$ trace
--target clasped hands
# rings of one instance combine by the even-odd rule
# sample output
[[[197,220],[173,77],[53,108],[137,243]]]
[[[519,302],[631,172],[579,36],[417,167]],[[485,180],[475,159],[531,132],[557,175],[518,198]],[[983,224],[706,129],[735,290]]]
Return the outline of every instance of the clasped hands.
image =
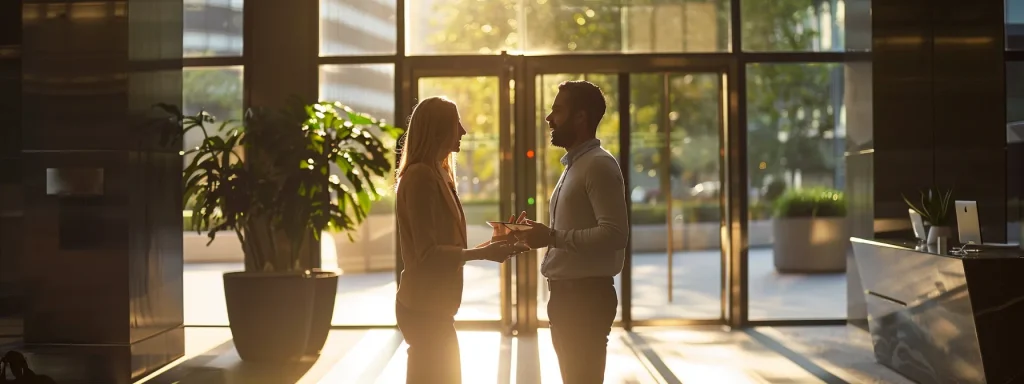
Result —
[[[501,235],[494,236],[489,240],[478,245],[474,248],[481,249],[485,249],[487,255],[485,259],[497,262],[503,262],[520,253],[530,250],[548,246],[550,242],[549,235],[550,230],[546,225],[527,219],[525,210],[517,217],[513,214],[509,219],[509,223],[525,224],[531,227],[529,229],[516,231],[504,229]]]

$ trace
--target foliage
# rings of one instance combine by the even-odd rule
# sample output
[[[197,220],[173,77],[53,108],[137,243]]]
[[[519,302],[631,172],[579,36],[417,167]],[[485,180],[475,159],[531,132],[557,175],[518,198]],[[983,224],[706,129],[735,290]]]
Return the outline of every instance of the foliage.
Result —
[[[919,192],[920,196],[917,205],[904,195],[901,195],[910,208],[922,216],[922,220],[934,226],[947,226],[951,224],[952,218],[950,207],[952,200],[952,189],[944,190],[937,188],[930,188]]]
[[[833,172],[842,160],[835,155],[837,106],[834,102],[838,90],[833,87],[841,81],[842,67],[838,64],[801,63],[797,64],[752,64],[747,67],[748,170],[752,188],[761,187],[764,181],[781,179],[788,171],[799,170],[805,174],[823,174]],[[811,51],[821,36],[819,29],[808,25],[816,12],[814,4],[825,5],[807,0],[759,0],[741,2],[744,51],[773,52]]]
[[[781,180],[774,180],[765,186],[763,196],[765,200],[770,201],[774,201],[779,197],[786,191],[787,187],[786,183]]]
[[[774,210],[775,217],[785,218],[842,217],[846,215],[846,202],[843,192],[837,190],[825,188],[809,188],[807,189],[793,189],[786,192],[775,201]]]
[[[321,103],[274,111],[263,109],[247,112],[244,121],[227,120],[218,125],[213,116],[205,112],[185,116],[176,106],[159,105],[176,118],[183,136],[194,130],[202,134],[201,144],[182,153],[192,157],[183,174],[185,201],[193,200],[195,207],[191,220],[191,230],[207,231],[211,243],[219,231],[232,231],[239,240],[246,257],[246,270],[281,271],[305,269],[301,252],[326,229],[335,229],[351,233],[366,217],[373,201],[381,197],[375,178],[385,178],[392,168],[388,149],[380,137],[397,137],[398,129],[357,113],[339,103]]]
[[[660,172],[667,167],[672,178],[688,185],[719,178],[718,129],[721,79],[707,74],[671,75],[669,87],[672,118],[668,128],[661,121],[664,86],[660,73],[637,73],[630,76],[630,110],[631,124],[631,148],[619,148],[618,82],[615,74],[544,74],[537,82],[537,128],[546,133],[543,118],[554,97],[558,82],[584,78],[605,90],[609,109],[598,130],[598,137],[613,154],[628,150],[632,161],[630,178],[635,186],[645,179],[660,184]],[[619,3],[554,0],[523,2],[512,0],[447,0],[427,10],[433,14],[424,38],[426,45],[410,40],[410,47],[418,53],[445,54],[494,54],[502,50],[525,51],[535,54],[582,52],[623,52],[625,7]],[[747,67],[748,165],[751,187],[760,188],[767,179],[781,180],[790,171],[799,170],[806,174],[831,174],[840,165],[833,152],[837,112],[833,102],[841,66],[833,64],[755,64]],[[497,190],[497,162],[485,160],[497,158],[497,81],[434,82],[427,78],[420,81],[420,97],[440,94],[471,96],[455,97],[468,132],[467,139],[496,143],[459,154],[459,173],[479,177],[481,185],[470,186],[475,192],[466,195],[467,200],[496,194],[482,184],[491,183]],[[811,50],[820,32],[807,24],[814,2],[807,0],[742,0],[744,50],[786,52]],[[546,134],[539,134],[538,154],[541,177],[551,188],[558,177],[563,151],[546,147]],[[686,4],[713,4],[716,14],[717,31],[713,50],[728,51],[729,2],[718,0],[693,0]],[[669,154],[661,150],[667,128],[672,130]],[[633,1],[628,6],[640,8],[665,2]]]

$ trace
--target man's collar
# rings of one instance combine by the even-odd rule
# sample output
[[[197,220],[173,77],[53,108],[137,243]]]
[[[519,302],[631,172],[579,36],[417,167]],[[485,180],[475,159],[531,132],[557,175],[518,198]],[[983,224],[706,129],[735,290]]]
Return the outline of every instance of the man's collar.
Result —
[[[601,142],[598,138],[593,138],[577,145],[568,151],[560,160],[562,165],[568,167],[572,163],[580,156],[590,150],[601,146]]]

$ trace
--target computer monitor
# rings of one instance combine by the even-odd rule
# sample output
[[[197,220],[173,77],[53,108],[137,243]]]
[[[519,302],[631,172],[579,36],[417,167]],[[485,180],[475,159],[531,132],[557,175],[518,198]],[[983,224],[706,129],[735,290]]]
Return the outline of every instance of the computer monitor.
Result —
[[[911,222],[915,237],[920,240],[927,240],[927,232],[926,232],[922,217],[919,213],[912,209],[908,209]]]
[[[974,244],[979,245],[983,244],[981,236],[979,220],[976,201],[961,201],[957,200],[955,204],[959,241],[962,244]]]

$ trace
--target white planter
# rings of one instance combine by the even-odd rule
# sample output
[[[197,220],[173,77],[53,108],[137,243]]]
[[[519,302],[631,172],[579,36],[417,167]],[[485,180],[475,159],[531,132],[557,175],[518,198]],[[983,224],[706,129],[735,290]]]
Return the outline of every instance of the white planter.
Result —
[[[849,245],[849,237],[846,217],[830,217],[828,218],[777,218],[772,220],[772,230],[774,239],[773,248],[774,263],[777,271],[782,272],[808,273],[819,272],[844,272],[846,268],[846,256]]]
[[[953,236],[953,232],[951,227],[947,226],[931,226],[928,231],[926,244],[931,245],[936,245],[939,237],[943,237],[947,238],[947,241],[951,241]]]

